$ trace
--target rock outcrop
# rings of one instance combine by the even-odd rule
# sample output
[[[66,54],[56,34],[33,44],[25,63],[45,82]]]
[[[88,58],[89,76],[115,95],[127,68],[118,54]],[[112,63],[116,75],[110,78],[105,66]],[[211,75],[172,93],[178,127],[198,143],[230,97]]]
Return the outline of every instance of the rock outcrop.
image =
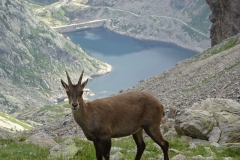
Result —
[[[26,143],[30,143],[44,147],[49,147],[51,148],[57,145],[57,144],[53,139],[52,137],[43,132],[39,132],[27,138],[24,142]]]
[[[177,115],[175,122],[175,128],[178,133],[178,134],[183,135],[192,136],[190,137],[201,139],[208,140],[208,135],[215,125],[216,127],[217,125],[217,121],[213,118],[212,114],[207,111],[202,110],[198,110],[184,109]]]
[[[65,159],[69,159],[73,158],[73,156],[81,149],[77,147],[76,148],[75,142],[71,139],[66,139],[66,140],[57,145],[50,149],[50,153],[49,154],[48,159],[58,159],[62,158]]]
[[[209,18],[212,23],[211,29],[210,31],[211,45],[213,46],[219,43],[223,40],[230,37],[235,35],[240,32],[240,4],[239,0],[206,0],[207,4],[209,5],[212,12],[212,13]]]
[[[184,135],[189,136],[200,139],[208,140],[212,142],[217,142],[221,144],[226,143],[240,143],[240,104],[235,101],[227,99],[216,99],[210,98],[203,101],[199,104],[195,103],[191,109],[185,109],[178,113],[175,122],[175,128],[178,133]]]

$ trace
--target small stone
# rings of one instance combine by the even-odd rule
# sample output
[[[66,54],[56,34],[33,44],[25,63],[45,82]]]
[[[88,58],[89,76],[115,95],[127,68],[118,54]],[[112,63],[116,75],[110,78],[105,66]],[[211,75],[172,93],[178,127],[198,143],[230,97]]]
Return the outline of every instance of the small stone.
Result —
[[[214,160],[215,158],[211,156],[212,157],[206,157],[205,160]]]
[[[186,136],[182,135],[184,136],[181,136],[181,140],[187,141],[191,142],[189,141],[192,141],[192,137]]]
[[[179,154],[181,152],[175,149],[171,148],[170,147],[169,152],[171,152],[175,154]]]
[[[110,156],[110,160],[124,160],[125,159],[124,155],[120,152],[119,151],[113,155]]]
[[[205,151],[209,154],[212,156],[210,157],[216,157],[216,154],[213,152],[212,151],[210,147],[204,147]]]
[[[198,156],[193,156],[192,159],[196,159],[199,160],[206,159],[201,155],[196,155]]]
[[[214,142],[209,145],[217,148],[221,147],[221,145],[215,142]]]
[[[189,143],[189,149],[194,149],[198,147],[193,143]]]
[[[181,154],[179,154],[175,156],[170,160],[186,160],[186,156]]]
[[[123,148],[116,147],[111,147],[111,152],[115,152],[123,150],[121,149]]]
[[[158,155],[157,157],[156,155],[156,159],[164,160],[162,159],[164,159],[163,155]]]
[[[151,152],[145,150],[143,153],[144,155],[149,154],[151,154]]]

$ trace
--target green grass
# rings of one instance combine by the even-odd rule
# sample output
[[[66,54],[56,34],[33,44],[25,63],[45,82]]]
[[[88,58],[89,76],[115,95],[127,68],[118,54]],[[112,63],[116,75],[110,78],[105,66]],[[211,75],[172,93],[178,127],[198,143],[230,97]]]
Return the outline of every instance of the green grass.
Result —
[[[26,144],[21,142],[7,141],[0,141],[0,146],[2,147],[0,150],[0,155],[1,159],[8,160],[16,160],[14,159],[21,160],[28,160],[35,159],[42,160],[46,159],[49,153],[49,148],[43,148],[36,145],[30,144]]]
[[[210,55],[214,55],[220,53],[233,47],[237,45],[238,43],[239,45],[238,40],[238,38],[230,38],[225,45],[221,46],[219,49],[212,51]]]
[[[37,160],[46,159],[49,153],[49,148],[44,148],[31,144],[26,144],[21,141],[15,142],[17,141],[4,141],[0,140],[0,146],[2,147],[0,150],[0,157],[7,160],[14,159],[29,159],[29,160],[33,159]],[[239,148],[230,147],[224,148],[225,147],[220,148],[216,148],[212,146],[204,145],[197,145],[197,148],[193,149],[189,149],[189,142],[182,140],[178,137],[174,137],[167,139],[170,144],[170,148],[180,151],[184,155],[186,155],[189,160],[194,156],[201,155],[205,157],[210,157],[211,155],[205,151],[204,147],[209,147],[216,155],[215,159],[220,160],[224,157],[231,157],[235,160],[238,160],[238,157],[240,157]],[[134,159],[136,152],[135,145],[134,141],[131,136],[125,139],[117,140],[112,139],[112,147],[118,147],[122,149],[120,152],[124,155],[126,159]],[[72,159],[73,160],[81,159],[86,160],[90,160],[95,159],[95,150],[92,142],[74,139],[77,147],[82,148]],[[154,146],[154,142],[150,139],[145,140],[146,148],[141,160],[147,160],[150,158],[154,158],[157,156],[162,154],[162,150],[160,150]],[[169,152],[170,158],[174,157],[177,153]],[[59,143],[64,139],[57,139],[56,142]],[[111,152],[112,156],[115,152]],[[63,158],[58,158],[61,159]]]
[[[70,112],[70,107],[67,105],[63,105],[59,104],[61,105],[57,104],[59,105],[46,105],[40,109],[37,113],[39,113],[47,111],[54,111],[56,113],[62,113],[65,107],[66,108],[68,109],[68,107]]]
[[[196,54],[198,55],[194,56],[195,60],[194,62],[195,62],[207,59],[208,58],[222,52],[234,47],[239,44],[240,44],[239,39],[238,41],[238,37],[235,36],[225,40],[219,44],[215,46],[208,49],[201,54]]]

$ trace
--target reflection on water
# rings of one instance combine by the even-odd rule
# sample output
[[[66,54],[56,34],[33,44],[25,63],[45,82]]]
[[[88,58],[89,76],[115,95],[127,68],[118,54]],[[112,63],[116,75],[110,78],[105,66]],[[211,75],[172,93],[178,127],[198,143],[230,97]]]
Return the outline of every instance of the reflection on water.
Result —
[[[196,52],[182,48],[174,44],[161,42],[151,41],[143,41],[135,39],[125,36],[114,33],[107,30],[103,28],[98,28],[79,32],[73,32],[65,34],[75,43],[79,44],[86,53],[95,58],[108,63],[108,64],[112,65],[113,69],[112,72],[102,76],[98,76],[93,78],[87,85],[96,95],[91,98],[93,99],[108,96],[117,93],[121,90],[126,89],[135,85],[141,80],[147,79],[164,71],[172,67],[179,61],[183,60],[196,54]]]
[[[84,36],[85,39],[94,40],[100,39],[101,38],[97,35],[93,33],[85,31],[84,34],[85,32],[85,38]]]

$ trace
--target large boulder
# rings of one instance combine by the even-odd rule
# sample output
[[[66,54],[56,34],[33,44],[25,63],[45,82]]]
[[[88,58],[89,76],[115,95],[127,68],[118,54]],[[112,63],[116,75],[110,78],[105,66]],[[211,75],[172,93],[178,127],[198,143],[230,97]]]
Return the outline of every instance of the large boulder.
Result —
[[[175,124],[175,128],[179,135],[180,134],[190,136],[194,138],[205,139],[209,140],[213,142],[226,143],[236,143],[240,142],[240,104],[234,100],[226,99],[221,99],[209,98],[198,104],[194,104],[191,109],[185,109],[178,113],[176,117]]]
[[[194,138],[203,139],[207,140],[209,138],[208,135],[217,123],[212,114],[207,111],[198,110],[184,109],[186,110],[182,110],[177,116],[175,122],[175,128],[178,134],[189,136]]]
[[[25,140],[25,143],[31,143],[44,147],[51,147],[49,148],[56,146],[57,144],[53,139],[52,137],[43,132],[38,132],[40,133],[37,133],[31,136]]]

